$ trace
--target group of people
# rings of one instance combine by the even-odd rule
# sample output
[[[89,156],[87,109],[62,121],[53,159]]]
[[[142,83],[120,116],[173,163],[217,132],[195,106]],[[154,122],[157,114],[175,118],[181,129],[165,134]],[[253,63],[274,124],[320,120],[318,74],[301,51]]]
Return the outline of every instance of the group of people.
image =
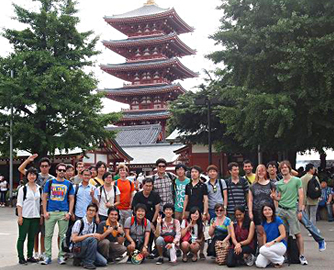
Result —
[[[232,267],[240,264],[253,265],[263,268],[270,264],[278,268],[282,266],[287,248],[287,235],[296,236],[298,246],[300,263],[306,265],[303,240],[300,230],[301,222],[317,242],[321,251],[326,250],[326,243],[306,210],[307,202],[301,179],[295,176],[290,163],[286,161],[258,165],[254,175],[252,163],[246,159],[243,165],[245,176],[239,176],[239,165],[233,162],[228,164],[229,178],[225,180],[218,178],[218,168],[214,165],[208,166],[204,178],[200,167],[194,166],[189,169],[183,164],[176,165],[174,173],[166,172],[167,162],[163,158],[156,160],[156,174],[143,180],[140,184],[128,179],[129,169],[125,164],[120,164],[117,169],[116,176],[107,171],[107,164],[100,162],[86,169],[81,161],[75,167],[61,163],[57,164],[55,177],[49,174],[51,163],[48,158],[41,158],[40,163],[40,172],[27,165],[36,159],[37,155],[32,155],[19,166],[19,171],[26,175],[27,183],[18,191],[17,209],[19,232],[17,247],[19,263],[38,262],[45,265],[52,263],[52,240],[55,224],[59,227],[58,242],[59,249],[58,264],[66,264],[64,245],[69,246],[74,259],[73,264],[90,269],[123,259],[127,253],[129,263],[139,263],[152,256],[157,257],[156,264],[163,264],[166,256],[173,265],[180,255],[183,263],[205,259],[205,241],[210,238],[206,253],[216,259],[217,263]],[[24,256],[23,247],[27,235],[27,257]]]

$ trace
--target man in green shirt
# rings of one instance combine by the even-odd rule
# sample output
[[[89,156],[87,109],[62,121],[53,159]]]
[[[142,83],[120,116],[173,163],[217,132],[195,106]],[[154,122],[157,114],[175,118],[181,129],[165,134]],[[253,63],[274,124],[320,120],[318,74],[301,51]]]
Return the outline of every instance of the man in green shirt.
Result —
[[[291,165],[289,161],[282,161],[279,166],[283,179],[277,182],[276,186],[277,188],[277,193],[273,192],[271,196],[274,200],[278,201],[278,206],[277,215],[282,218],[286,227],[289,231],[289,235],[296,235],[300,256],[299,258],[302,265],[307,265],[308,263],[304,255],[304,244],[303,239],[301,233],[299,221],[302,219],[302,212],[304,209],[304,205],[303,203],[304,197],[301,179],[291,175],[292,169]],[[296,217],[296,207],[298,201],[298,213]]]

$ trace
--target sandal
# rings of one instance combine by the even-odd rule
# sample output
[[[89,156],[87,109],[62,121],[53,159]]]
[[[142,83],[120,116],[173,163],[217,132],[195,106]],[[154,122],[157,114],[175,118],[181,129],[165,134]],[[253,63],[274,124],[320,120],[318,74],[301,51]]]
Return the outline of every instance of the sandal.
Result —
[[[193,262],[197,262],[198,258],[197,256],[193,256],[192,261]]]
[[[188,262],[188,258],[187,257],[183,257],[182,260],[183,263],[187,263]]]

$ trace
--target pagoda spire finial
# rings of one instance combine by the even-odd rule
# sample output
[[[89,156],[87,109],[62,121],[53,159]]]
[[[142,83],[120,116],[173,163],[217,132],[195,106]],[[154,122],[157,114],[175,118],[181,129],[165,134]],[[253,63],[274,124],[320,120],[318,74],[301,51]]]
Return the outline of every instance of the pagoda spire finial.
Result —
[[[147,0],[147,3],[143,4],[146,5],[156,5],[155,0]]]

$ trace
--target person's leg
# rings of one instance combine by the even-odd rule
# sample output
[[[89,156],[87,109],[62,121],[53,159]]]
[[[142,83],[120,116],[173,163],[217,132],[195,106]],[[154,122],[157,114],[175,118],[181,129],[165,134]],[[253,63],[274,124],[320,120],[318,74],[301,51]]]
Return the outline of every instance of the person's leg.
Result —
[[[41,254],[44,254],[45,252],[45,220],[43,217],[43,223],[40,228],[41,232],[40,241],[40,246]]]
[[[308,206],[309,208],[309,214],[310,220],[315,226],[316,224],[316,217],[317,209],[317,205],[312,205]]]
[[[263,250],[259,252],[267,259],[274,264],[277,264],[282,265],[284,262],[284,255],[286,251],[286,247],[281,241],[280,243],[276,243],[269,247],[264,246],[259,250]]]
[[[331,222],[333,221],[333,217],[332,206],[331,204],[326,204],[327,213],[328,217],[328,221]]]
[[[265,244],[263,243],[264,237],[264,233],[265,235],[264,229],[262,225],[257,225],[256,228],[257,235],[257,239],[259,247],[263,246]]]
[[[181,260],[186,261],[187,261],[187,255],[189,251],[190,246],[189,242],[183,241],[181,244],[181,248],[183,255],[183,259]]]
[[[320,233],[320,230],[310,221],[306,212],[304,211],[302,211],[302,218],[300,221],[302,224],[308,231],[312,236],[317,243],[318,243],[325,240],[324,239]]]
[[[59,235],[58,233],[59,243],[60,241],[59,246],[58,258],[64,256],[65,252],[62,250],[62,246],[61,244],[66,237],[66,233],[68,228],[69,221],[65,219],[65,212],[59,212],[60,214],[58,221]]]
[[[165,245],[166,245],[164,240],[163,237],[159,236],[156,240],[156,247],[158,251],[159,257],[163,257],[163,252]]]
[[[226,265],[229,267],[235,267],[237,264],[236,255],[233,248],[230,248],[228,253],[227,258]]]
[[[295,234],[296,238],[299,251],[300,255],[304,255],[304,243],[303,238],[300,232],[299,234]]]
[[[191,253],[193,253],[193,256],[192,260],[195,261],[197,260],[198,256],[198,252],[200,249],[200,244],[196,243],[192,243],[189,248]]]
[[[28,223],[24,217],[23,220],[23,224],[18,226],[19,231],[19,235],[17,241],[17,251],[19,259],[24,259],[24,255],[23,251],[24,247],[24,242],[26,238],[26,236],[28,232]]]
[[[107,265],[107,261],[105,257],[103,256],[96,250],[96,256],[94,264],[97,266],[105,266]]]
[[[109,257],[113,259],[115,259],[123,255],[127,250],[125,246],[116,242],[110,242],[109,247],[110,245],[110,250]]]
[[[33,257],[33,251],[35,239],[36,234],[37,234],[39,223],[39,218],[32,218],[34,219],[30,219],[30,222],[28,232],[28,236],[27,253],[27,257],[29,258]]]
[[[36,256],[39,252],[39,238],[40,232],[36,232],[38,233],[35,235],[34,245],[34,249]]]
[[[83,266],[93,265],[96,259],[97,249],[97,239],[93,237],[89,237],[82,241],[82,245],[81,248],[84,249],[83,255],[82,253],[81,256],[80,256],[82,260]]]
[[[50,212],[49,215],[49,219],[45,220],[45,255],[47,258],[51,258],[52,254],[52,239],[54,231],[55,224],[57,223],[58,217],[58,213],[54,212]]]
[[[108,260],[109,258],[110,242],[108,239],[104,239],[98,242],[98,251],[102,256]]]
[[[262,254],[265,253],[265,252],[267,248],[266,246],[262,246],[259,251],[259,255],[258,255],[255,263],[257,267],[262,268],[266,268],[267,266],[270,262],[267,257]]]

